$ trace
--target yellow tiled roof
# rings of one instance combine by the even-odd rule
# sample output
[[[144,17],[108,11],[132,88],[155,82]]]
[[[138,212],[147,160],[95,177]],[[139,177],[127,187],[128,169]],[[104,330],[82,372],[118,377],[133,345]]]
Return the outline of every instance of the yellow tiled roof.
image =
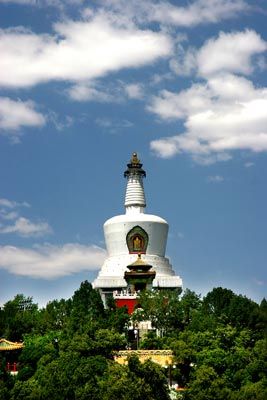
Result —
[[[150,359],[154,362],[162,366],[166,366],[174,364],[173,363],[173,352],[170,350],[122,350],[117,352],[114,358],[117,363],[122,364],[127,364],[128,362],[128,357],[132,355],[137,355],[140,361],[143,362],[146,360]]]
[[[23,346],[24,346],[22,342],[12,342],[5,339],[0,339],[0,351],[14,350],[23,348]]]

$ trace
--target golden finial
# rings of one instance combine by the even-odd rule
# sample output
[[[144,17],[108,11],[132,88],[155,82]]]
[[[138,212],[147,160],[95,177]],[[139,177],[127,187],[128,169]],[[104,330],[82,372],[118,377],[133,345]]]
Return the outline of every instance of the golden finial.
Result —
[[[137,154],[135,151],[132,155],[131,163],[134,164],[140,164],[140,160],[138,159]]]
[[[138,157],[136,152],[133,152],[132,155],[130,162],[127,165],[128,169],[124,172],[124,177],[128,177],[127,178],[131,175],[129,174],[136,174],[140,176],[145,177],[146,176],[146,172],[142,169],[142,165]]]

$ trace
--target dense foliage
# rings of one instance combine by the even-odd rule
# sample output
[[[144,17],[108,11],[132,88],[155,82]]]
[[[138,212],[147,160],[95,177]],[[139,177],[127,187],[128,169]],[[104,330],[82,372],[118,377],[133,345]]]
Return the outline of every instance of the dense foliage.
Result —
[[[154,329],[139,342],[140,348],[151,349],[172,349],[175,357],[175,367],[172,371],[168,371],[149,361],[142,364],[133,356],[126,366],[117,365],[113,360],[114,351],[127,348],[127,327],[129,316],[124,308],[117,309],[111,300],[106,310],[98,294],[86,280],[69,300],[51,301],[44,309],[39,310],[37,305],[31,299],[21,295],[6,303],[0,313],[0,335],[9,340],[16,341],[23,340],[25,345],[19,357],[20,368],[17,377],[12,377],[5,369],[5,360],[0,354],[0,398],[4,400],[115,400],[119,399],[126,400],[166,400],[170,398],[166,375],[172,374],[173,381],[186,390],[177,393],[177,398],[188,400],[265,400],[267,396],[267,341],[266,337],[267,317],[267,303],[265,298],[260,305],[227,289],[215,288],[202,299],[188,289],[180,296],[175,292],[154,291],[141,293],[139,301],[140,307],[133,315],[134,322],[151,319]]]

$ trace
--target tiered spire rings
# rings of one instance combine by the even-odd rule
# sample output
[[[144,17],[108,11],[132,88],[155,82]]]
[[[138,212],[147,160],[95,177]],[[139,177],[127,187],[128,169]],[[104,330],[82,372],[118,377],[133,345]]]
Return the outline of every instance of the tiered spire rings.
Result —
[[[125,200],[126,213],[130,211],[134,211],[143,212],[143,210],[146,206],[145,196],[143,184],[143,177],[146,177],[146,172],[142,168],[142,164],[138,158],[137,154],[138,153],[134,152],[130,161],[127,165],[127,169],[124,173],[124,177],[128,179],[126,191]]]

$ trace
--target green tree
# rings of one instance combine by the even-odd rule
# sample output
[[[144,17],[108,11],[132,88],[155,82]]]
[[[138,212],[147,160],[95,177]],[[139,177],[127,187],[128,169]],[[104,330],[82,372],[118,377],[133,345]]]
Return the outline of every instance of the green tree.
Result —
[[[198,295],[194,292],[188,289],[186,289],[182,295],[180,303],[183,315],[183,324],[186,326],[191,322],[194,316],[200,309],[202,304],[200,299],[200,295]]]
[[[124,366],[124,367],[111,364],[105,380],[101,382],[102,394],[102,400],[115,400],[119,399],[124,400],[169,400],[169,392],[166,378],[161,368],[149,360],[141,364],[137,356],[131,356],[128,361],[128,366]]]
[[[197,369],[193,379],[189,386],[189,390],[186,394],[186,399],[199,400],[225,400],[230,398],[232,392],[227,386],[223,378],[219,377],[219,376],[212,367],[204,365]]]
[[[258,317],[255,326],[255,328],[261,332],[262,332],[263,335],[267,336],[267,302],[265,298],[264,297],[260,304],[257,317]]]
[[[141,292],[139,299],[139,303],[141,307],[141,311],[133,315],[133,319],[140,320],[150,320],[154,328],[158,329],[161,335],[163,336],[173,331],[182,329],[183,323],[183,314],[180,303],[178,291],[155,290],[153,291],[145,291]]]
[[[72,303],[71,299],[66,300],[62,299],[60,300],[54,300],[48,303],[44,309],[40,310],[39,315],[39,332],[42,333],[52,331],[56,331],[65,329],[71,312],[72,307]]]
[[[196,361],[196,353],[195,345],[197,336],[194,332],[186,331],[179,334],[178,338],[171,338],[169,345],[172,350],[174,354],[174,360],[176,367],[174,373],[174,377],[177,381],[179,385],[183,387],[187,385],[189,381],[191,371]]]
[[[38,305],[33,303],[32,297],[27,297],[22,294],[18,294],[11,300],[4,304],[3,310],[1,311],[0,328],[0,335],[12,341],[21,341],[24,334],[32,332],[36,330],[38,325]]]
[[[117,309],[112,300],[105,311],[98,292],[94,290],[86,280],[69,300],[52,301],[41,311],[30,299],[20,294],[6,304],[0,314],[0,333],[10,334],[9,339],[23,338],[25,345],[19,360],[21,368],[17,377],[13,378],[5,371],[5,361],[2,357],[0,372],[0,398],[4,400],[85,400],[89,399],[94,400],[146,400],[169,399],[166,375],[166,371],[150,361],[141,364],[136,357],[130,358],[127,366],[118,365],[113,360],[114,352],[126,347],[125,328],[130,320],[126,309]],[[175,368],[173,372],[174,381],[188,389],[181,396],[186,400],[265,400],[266,395],[267,353],[266,329],[267,313],[267,303],[265,298],[260,305],[227,289],[215,288],[201,301],[200,297],[188,289],[180,297],[178,292],[162,291],[142,292],[139,299],[140,308],[133,315],[133,322],[150,318],[154,327],[162,334],[158,337],[155,330],[146,335],[140,343],[140,347],[148,349],[171,348],[174,353]]]
[[[156,349],[163,349],[165,346],[165,340],[157,335],[155,331],[149,331],[142,339],[140,345],[140,349],[145,349],[149,350]]]
[[[57,350],[54,345],[54,341],[58,338],[59,332],[50,332],[43,336],[37,335],[26,335],[24,339],[24,347],[21,354],[19,358],[20,368],[18,376],[18,380],[22,380],[24,381],[30,378],[36,371],[39,360],[44,356],[50,361],[54,359],[57,355]]]
[[[203,302],[203,307],[206,313],[209,313],[215,317],[220,319],[223,322],[227,322],[227,319],[229,315],[229,309],[231,302],[235,295],[231,290],[218,287],[219,288],[215,288],[204,297]]]
[[[106,327],[110,328],[114,328],[117,331],[121,333],[126,333],[130,318],[130,316],[126,307],[117,308],[115,304],[115,302],[113,298],[109,298],[108,301],[108,307],[106,311]]]
[[[98,320],[102,324],[105,314],[104,307],[99,292],[92,288],[92,286],[87,280],[81,283],[80,287],[74,294],[72,298],[72,309],[70,314],[69,323],[69,327],[72,331],[81,330],[89,322],[95,321],[95,324]]]
[[[225,289],[218,287],[209,292],[203,300],[203,308],[206,313],[210,313],[218,321],[225,324],[229,323],[233,326],[240,328],[250,327],[255,328],[258,321],[259,315],[259,305],[246,297],[241,295],[237,295],[229,289]]]
[[[9,400],[9,394],[14,384],[14,379],[6,370],[6,360],[4,356],[0,354],[0,399],[3,400]]]
[[[231,400],[266,400],[267,396],[267,379],[254,383],[250,382],[242,386],[240,390],[232,394]]]
[[[29,380],[25,381],[21,381],[17,380],[13,388],[10,392],[9,395],[8,400],[41,400],[41,395],[40,390],[36,381],[34,378],[30,378]]]

